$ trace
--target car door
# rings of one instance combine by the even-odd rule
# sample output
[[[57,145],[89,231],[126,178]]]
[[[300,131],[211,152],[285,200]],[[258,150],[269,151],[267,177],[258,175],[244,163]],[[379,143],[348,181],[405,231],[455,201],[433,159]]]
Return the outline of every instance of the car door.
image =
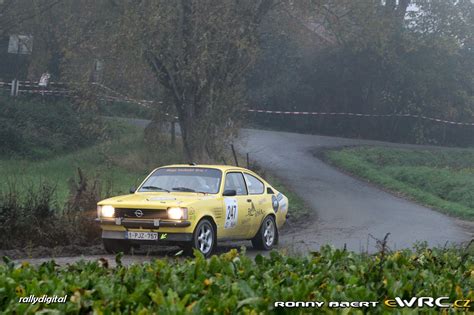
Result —
[[[223,196],[224,222],[222,234],[223,238],[244,238],[248,231],[248,226],[246,226],[245,221],[249,206],[247,189],[244,178],[242,173],[237,171],[230,171],[225,174],[224,191],[228,191],[235,190],[236,194],[235,196]]]
[[[248,173],[244,172],[244,178],[247,186],[248,196],[248,201],[250,201],[250,209],[248,214],[251,218],[250,222],[247,228],[248,233],[247,238],[253,237],[257,232],[259,228],[267,209],[271,208],[272,200],[271,195],[265,194],[265,186],[263,182],[254,176]]]

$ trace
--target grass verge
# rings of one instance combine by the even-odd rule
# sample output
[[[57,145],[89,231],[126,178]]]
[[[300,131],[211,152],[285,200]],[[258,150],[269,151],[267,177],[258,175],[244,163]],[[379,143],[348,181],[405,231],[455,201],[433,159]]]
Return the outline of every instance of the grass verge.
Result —
[[[70,190],[71,182],[76,176],[78,167],[89,178],[97,178],[103,187],[102,191],[115,195],[128,193],[130,187],[139,183],[154,168],[167,163],[176,163],[181,161],[181,155],[179,151],[165,146],[160,146],[155,149],[144,144],[143,129],[118,122],[109,122],[109,128],[113,128],[113,139],[104,141],[98,144],[66,154],[58,155],[52,158],[41,160],[19,159],[0,159],[0,191],[6,191],[13,188],[21,194],[27,193],[28,191],[45,183],[55,187],[56,199],[60,205],[66,203]]]
[[[474,150],[468,149],[424,150],[398,149],[375,147],[358,147],[356,148],[347,148],[340,150],[330,150],[325,153],[325,157],[333,164],[347,171],[368,181],[379,185],[393,192],[450,215],[465,219],[474,220]]]
[[[358,254],[325,246],[319,251],[305,257],[291,257],[272,252],[269,258],[257,255],[254,261],[234,249],[227,253],[207,259],[195,252],[196,259],[178,260],[158,260],[122,267],[120,256],[116,257],[117,266],[110,269],[108,261],[103,258],[96,262],[80,262],[60,268],[52,261],[36,266],[31,266],[27,263],[16,265],[6,257],[0,267],[0,308],[6,313],[19,314],[50,313],[84,314],[88,313],[101,314],[129,313],[146,314],[236,314],[296,313],[294,309],[275,308],[274,301],[320,301],[326,303],[317,312],[332,314],[341,310],[327,307],[328,301],[372,301],[377,303],[370,307],[344,310],[359,313],[389,314],[407,311],[387,308],[382,301],[398,297],[409,299],[415,296],[448,297],[443,303],[474,299],[473,256],[460,249],[430,249],[420,245],[412,250],[389,252],[382,250],[374,255]],[[20,298],[27,298],[32,295],[36,297],[49,296],[67,297],[65,303],[19,303]],[[416,307],[408,312],[430,314],[437,314],[442,310]],[[297,313],[312,313],[316,308],[298,309]]]

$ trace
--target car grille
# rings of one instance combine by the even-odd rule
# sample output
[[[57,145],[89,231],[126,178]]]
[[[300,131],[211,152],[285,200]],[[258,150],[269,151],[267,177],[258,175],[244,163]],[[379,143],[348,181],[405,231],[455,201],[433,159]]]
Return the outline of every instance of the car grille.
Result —
[[[115,211],[115,216],[117,217],[135,219],[166,219],[168,218],[167,213],[167,211],[163,209],[154,209],[120,208],[116,208]]]

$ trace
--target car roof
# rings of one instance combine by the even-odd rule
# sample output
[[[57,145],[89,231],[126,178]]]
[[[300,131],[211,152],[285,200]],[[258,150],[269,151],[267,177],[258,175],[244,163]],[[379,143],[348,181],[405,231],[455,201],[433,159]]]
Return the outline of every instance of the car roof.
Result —
[[[255,173],[245,168],[229,165],[221,165],[201,164],[195,164],[197,165],[189,164],[174,164],[172,165],[167,165],[159,167],[160,168],[174,167],[187,168],[211,168],[218,169],[223,171],[232,170],[246,171],[251,173]]]

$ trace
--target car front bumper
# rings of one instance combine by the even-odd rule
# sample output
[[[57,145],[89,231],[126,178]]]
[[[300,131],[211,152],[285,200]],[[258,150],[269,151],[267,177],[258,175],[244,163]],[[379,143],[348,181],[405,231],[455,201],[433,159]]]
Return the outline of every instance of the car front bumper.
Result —
[[[97,218],[94,221],[103,225],[109,225],[122,226],[126,228],[135,228],[154,229],[158,229],[161,227],[170,227],[183,228],[191,226],[191,222],[184,220],[179,221],[167,220],[162,220],[158,219],[154,220],[141,220],[131,219],[115,218],[111,219]]]

